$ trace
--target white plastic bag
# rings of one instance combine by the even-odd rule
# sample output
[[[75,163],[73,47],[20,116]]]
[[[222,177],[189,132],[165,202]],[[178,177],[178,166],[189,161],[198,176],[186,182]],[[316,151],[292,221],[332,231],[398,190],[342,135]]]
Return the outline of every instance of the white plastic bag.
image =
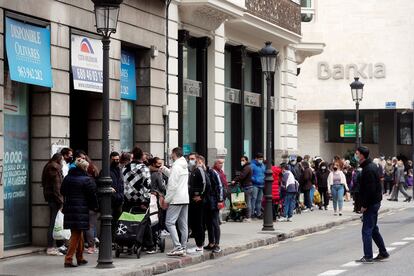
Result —
[[[151,194],[151,196],[149,208],[150,216],[151,226],[152,226],[156,225],[159,221],[158,214],[158,210],[157,199],[155,195]]]
[[[69,240],[71,235],[71,234],[70,230],[64,229],[64,214],[59,210],[56,217],[53,232],[53,239],[56,240]]]

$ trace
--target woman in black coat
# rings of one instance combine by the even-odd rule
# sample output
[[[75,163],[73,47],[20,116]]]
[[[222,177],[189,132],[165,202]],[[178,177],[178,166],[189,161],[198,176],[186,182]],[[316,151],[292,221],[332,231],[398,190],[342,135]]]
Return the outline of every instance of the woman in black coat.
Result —
[[[77,265],[83,265],[88,262],[83,257],[84,244],[83,231],[89,229],[89,210],[98,211],[98,203],[96,193],[96,185],[93,179],[87,175],[87,171],[89,164],[86,160],[78,159],[75,162],[76,168],[70,170],[68,176],[66,176],[62,184],[61,193],[64,197],[63,214],[64,212],[64,229],[71,229],[71,235],[69,247],[65,259],[64,267],[77,267],[72,262],[74,253],[76,252]]]

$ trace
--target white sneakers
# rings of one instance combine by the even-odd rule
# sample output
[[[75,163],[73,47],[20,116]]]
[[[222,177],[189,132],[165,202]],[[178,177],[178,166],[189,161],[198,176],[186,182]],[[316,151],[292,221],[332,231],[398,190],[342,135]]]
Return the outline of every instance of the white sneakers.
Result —
[[[283,217],[277,220],[279,222],[292,222],[292,218],[287,218]]]
[[[47,255],[52,256],[63,256],[64,254],[60,252],[57,248],[48,248],[46,252]]]
[[[186,249],[184,248],[176,248],[178,249],[174,249],[166,254],[168,255],[166,256],[185,256],[186,254]]]
[[[187,249],[187,253],[189,254],[193,254],[197,253],[198,255],[198,253],[202,254],[203,252],[203,247],[193,247],[195,248]]]

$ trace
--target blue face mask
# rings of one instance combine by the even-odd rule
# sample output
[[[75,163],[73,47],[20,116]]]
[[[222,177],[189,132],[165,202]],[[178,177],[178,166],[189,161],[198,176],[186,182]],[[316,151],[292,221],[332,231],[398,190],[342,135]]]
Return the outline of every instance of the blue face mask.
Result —
[[[358,163],[360,160],[360,159],[358,155],[356,154],[354,154],[354,158]]]

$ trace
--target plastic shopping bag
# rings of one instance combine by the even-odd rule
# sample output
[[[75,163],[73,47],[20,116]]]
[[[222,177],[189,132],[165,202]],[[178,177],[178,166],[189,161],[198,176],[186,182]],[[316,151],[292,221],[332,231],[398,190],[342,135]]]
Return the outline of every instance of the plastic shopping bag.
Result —
[[[151,194],[151,196],[149,208],[150,216],[151,226],[157,225],[159,221],[158,212],[159,211],[158,208],[157,199],[155,195]]]
[[[56,240],[69,240],[71,235],[71,234],[70,230],[66,229],[65,230],[63,226],[64,224],[64,214],[59,210],[56,217],[53,232],[53,239]]]

